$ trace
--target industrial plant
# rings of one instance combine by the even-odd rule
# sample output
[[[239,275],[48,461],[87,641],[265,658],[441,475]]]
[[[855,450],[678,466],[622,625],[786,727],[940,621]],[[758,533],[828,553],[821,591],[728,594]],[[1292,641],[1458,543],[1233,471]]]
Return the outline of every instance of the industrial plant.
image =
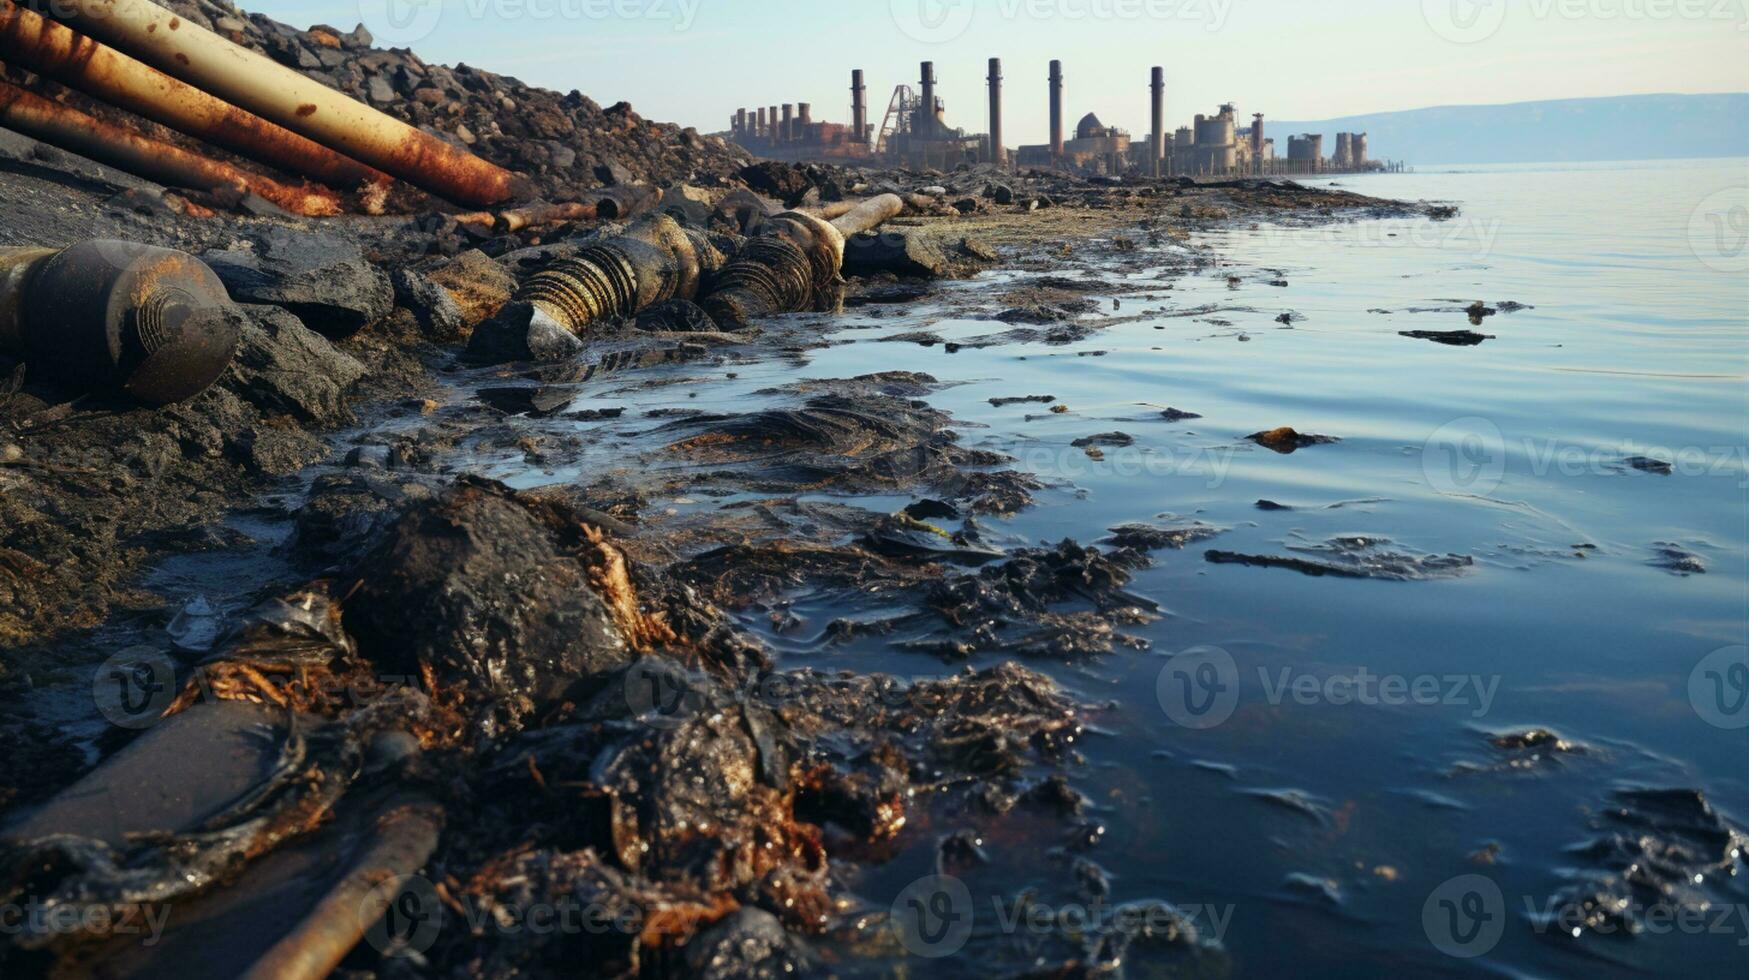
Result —
[[[871,123],[865,72],[853,70],[849,124],[815,121],[811,103],[788,103],[736,110],[723,137],[763,158],[791,162],[867,163],[892,166],[951,169],[962,164],[1062,170],[1082,175],[1231,177],[1398,171],[1402,164],[1371,158],[1366,133],[1338,133],[1328,157],[1324,134],[1290,134],[1285,154],[1278,154],[1276,140],[1266,135],[1264,113],[1253,113],[1250,125],[1240,128],[1237,105],[1227,102],[1211,114],[1196,114],[1189,125],[1168,130],[1165,109],[1167,87],[1164,67],[1152,67],[1149,89],[1151,130],[1145,140],[1135,140],[1127,130],[1104,124],[1094,110],[1083,115],[1071,134],[1066,133],[1065,76],[1063,61],[1051,60],[1048,73],[1049,143],[1008,147],[1003,138],[1004,76],[1001,58],[989,58],[987,132],[977,133],[952,126],[938,90],[935,62],[922,62],[917,86],[897,84],[879,126]]]

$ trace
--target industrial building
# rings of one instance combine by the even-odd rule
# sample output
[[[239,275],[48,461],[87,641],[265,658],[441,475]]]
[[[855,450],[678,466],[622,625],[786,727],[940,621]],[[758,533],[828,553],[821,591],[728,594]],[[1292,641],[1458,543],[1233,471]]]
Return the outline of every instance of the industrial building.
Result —
[[[1276,141],[1266,134],[1263,113],[1253,113],[1250,127],[1240,128],[1237,105],[1226,102],[1212,115],[1197,114],[1190,125],[1166,130],[1166,83],[1164,67],[1150,69],[1150,130],[1145,140],[1133,140],[1129,131],[1103,123],[1096,111],[1085,113],[1071,136],[1066,133],[1065,74],[1062,61],[1050,61],[1048,76],[1049,142],[1010,149],[1004,142],[1003,116],[1004,78],[1001,58],[990,58],[986,80],[989,98],[987,132],[978,133],[950,125],[934,62],[922,62],[918,86],[896,85],[881,124],[871,124],[864,71],[852,71],[850,124],[815,121],[811,104],[803,102],[737,110],[724,136],[762,158],[792,162],[874,163],[915,168],[951,169],[962,164],[1061,169],[1087,174],[1174,176],[1298,175],[1397,169],[1398,165],[1373,162],[1368,153],[1367,133],[1336,133],[1333,155],[1326,157],[1323,134],[1290,135],[1285,157],[1277,156]]]

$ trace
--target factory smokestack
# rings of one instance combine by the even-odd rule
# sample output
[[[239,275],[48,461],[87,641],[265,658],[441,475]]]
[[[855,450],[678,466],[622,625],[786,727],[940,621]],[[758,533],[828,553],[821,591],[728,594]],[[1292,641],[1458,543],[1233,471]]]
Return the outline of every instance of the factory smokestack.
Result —
[[[1254,171],[1259,174],[1263,173],[1266,141],[1265,137],[1264,114],[1255,112],[1251,137]]]
[[[790,142],[793,138],[794,116],[794,104],[782,104],[781,127],[779,135],[779,142]]]
[[[1151,175],[1156,178],[1162,176],[1163,164],[1165,154],[1164,109],[1165,79],[1163,67],[1156,66],[1152,70],[1151,93],[1151,124],[1150,161]]]
[[[867,119],[866,89],[863,70],[857,69],[852,71],[852,92],[853,96],[852,115],[853,139],[858,142],[867,142],[869,138]]]
[[[931,139],[934,134],[934,125],[936,117],[936,80],[933,62],[924,61],[921,65],[921,110],[916,129],[919,135]]]
[[[990,58],[989,63],[988,83],[989,87],[989,133],[990,147],[989,160],[998,167],[1006,165],[1006,152],[1003,133],[1002,77],[1001,62],[1000,58]]]
[[[1050,103],[1051,155],[1054,163],[1060,163],[1064,155],[1063,106],[1063,81],[1062,64],[1060,60],[1051,60],[1050,65]]]

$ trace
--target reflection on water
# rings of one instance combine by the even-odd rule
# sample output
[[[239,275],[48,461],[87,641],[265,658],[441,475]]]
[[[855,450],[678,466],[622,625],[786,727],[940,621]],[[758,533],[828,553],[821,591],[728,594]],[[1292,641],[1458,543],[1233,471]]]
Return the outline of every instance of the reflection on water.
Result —
[[[1081,665],[1035,664],[1105,711],[1074,780],[1099,807],[1107,838],[1085,856],[1109,873],[1111,902],[1166,898],[1224,943],[1236,976],[1741,974],[1749,960],[1749,889],[1729,858],[1637,852],[1635,840],[1686,841],[1705,853],[1719,823],[1689,796],[1623,796],[1632,789],[1698,790],[1739,827],[1749,821],[1749,665],[1745,653],[1745,450],[1749,288],[1737,219],[1749,204],[1749,171],[1738,161],[1646,167],[1507,169],[1337,179],[1360,193],[1461,203],[1451,221],[1391,220],[1316,229],[1237,228],[1188,245],[1217,249],[1224,263],[1176,277],[1184,246],[1161,247],[1158,267],[1104,271],[1130,288],[1101,314],[1122,321],[1070,346],[927,347],[881,340],[925,327],[947,342],[991,334],[990,321],[933,321],[926,308],[857,316],[799,371],[823,379],[907,368],[956,384],[928,400],[954,417],[966,443],[1005,451],[1048,484],[1036,507],[986,528],[994,540],[1095,542],[1122,524],[1201,529],[1163,547],[1130,589],[1161,604],[1162,619],[1136,628],[1152,647]],[[1042,902],[1070,902],[1088,868],[1046,853],[1053,844],[1003,824],[984,845],[992,863],[967,878],[980,929],[1015,929],[988,900],[1033,886]],[[1551,901],[1652,867],[1689,878],[1663,901],[1700,919],[1638,908],[1638,938],[1599,938],[1612,918],[1594,905],[1593,931],[1574,941]],[[872,640],[846,649],[749,618],[792,663],[927,674],[955,668]],[[879,905],[931,871],[939,825],[919,833],[915,849],[855,884]],[[757,364],[729,385],[700,386],[691,407],[719,409],[798,375],[794,364]],[[1282,426],[1339,440],[1276,453],[1245,439]],[[612,404],[662,403],[672,390],[611,393]],[[793,612],[820,625],[835,611],[802,595]],[[1408,333],[1475,333],[1459,342]]]

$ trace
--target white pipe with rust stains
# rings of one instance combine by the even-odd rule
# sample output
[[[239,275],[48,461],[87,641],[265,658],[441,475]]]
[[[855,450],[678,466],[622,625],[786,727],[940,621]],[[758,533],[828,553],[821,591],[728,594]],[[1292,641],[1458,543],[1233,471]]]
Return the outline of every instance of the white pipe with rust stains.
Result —
[[[501,203],[515,195],[518,183],[511,173],[252,51],[246,49],[147,0],[55,0],[47,15],[185,82],[328,147],[449,200],[476,207]]]
[[[862,202],[847,212],[832,220],[831,224],[842,234],[847,237],[876,228],[901,214],[906,206],[904,200],[895,194],[884,194]]]
[[[355,192],[368,183],[387,183],[391,177],[217,98],[9,0],[0,0],[0,60],[49,78],[110,105],[154,121],[211,144],[290,173],[307,176],[339,189]]]

